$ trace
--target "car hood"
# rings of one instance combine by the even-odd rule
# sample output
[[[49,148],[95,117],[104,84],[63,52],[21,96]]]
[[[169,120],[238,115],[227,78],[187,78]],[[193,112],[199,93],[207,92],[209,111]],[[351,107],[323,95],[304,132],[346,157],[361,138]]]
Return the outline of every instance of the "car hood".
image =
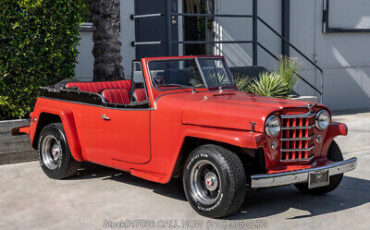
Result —
[[[182,123],[186,125],[193,125],[241,130],[253,130],[259,132],[263,132],[265,119],[272,113],[280,110],[284,108],[305,106],[309,103],[307,102],[258,96],[251,94],[236,91],[226,92],[221,93],[215,92],[199,92],[194,94],[190,93],[171,95],[167,96],[181,98],[183,99],[182,103],[175,103],[183,108],[182,118]],[[255,123],[254,128],[252,128],[252,122]]]

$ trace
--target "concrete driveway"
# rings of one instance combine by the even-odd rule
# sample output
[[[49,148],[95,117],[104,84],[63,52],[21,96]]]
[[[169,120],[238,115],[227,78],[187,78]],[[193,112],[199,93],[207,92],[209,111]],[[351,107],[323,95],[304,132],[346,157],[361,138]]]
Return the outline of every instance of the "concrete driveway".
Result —
[[[126,173],[98,166],[82,170],[79,176],[67,180],[59,181],[50,179],[44,175],[37,162],[25,163],[0,166],[0,229],[126,229],[305,229],[369,229],[370,223],[370,151],[370,145],[364,145],[370,138],[368,123],[357,124],[358,118],[350,122],[350,136],[346,139],[339,139],[341,147],[346,152],[355,151],[355,154],[345,153],[345,159],[356,155],[359,161],[357,169],[346,174],[340,187],[333,192],[323,196],[313,196],[301,194],[295,190],[293,186],[289,186],[259,191],[252,191],[248,192],[245,203],[240,212],[226,219],[220,220],[214,220],[202,217],[196,214],[187,202],[182,189],[181,181],[175,180],[166,185],[157,184],[134,177]],[[351,139],[363,138],[361,143],[356,143]],[[363,131],[351,131],[351,127],[356,127]]]
[[[240,212],[225,220],[212,220],[199,216],[191,209],[184,196],[181,183],[175,180],[169,184],[162,185],[142,180],[125,173],[101,167],[93,168],[82,172],[79,176],[72,179],[60,181],[50,179],[45,176],[37,162],[0,166],[0,229],[103,229],[107,226],[113,226],[134,229],[141,229],[143,219],[152,224],[145,229],[180,229],[187,226],[193,229],[213,229],[217,226],[221,229],[247,229],[278,229],[369,229],[370,223],[370,171],[368,165],[370,161],[370,151],[356,154],[359,160],[358,169],[347,174],[339,188],[333,192],[324,196],[313,196],[300,194],[291,186],[270,189],[257,192],[249,192],[244,205]],[[196,228],[191,227],[196,224]]]

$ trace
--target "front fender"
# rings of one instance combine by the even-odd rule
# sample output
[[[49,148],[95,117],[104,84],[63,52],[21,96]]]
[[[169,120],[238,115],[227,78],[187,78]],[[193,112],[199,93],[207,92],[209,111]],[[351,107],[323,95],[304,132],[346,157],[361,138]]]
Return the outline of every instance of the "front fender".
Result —
[[[345,123],[337,122],[331,122],[329,126],[325,137],[324,144],[322,148],[322,153],[327,153],[330,146],[330,145],[335,137],[342,135],[345,136],[348,134],[348,128],[346,124]]]
[[[173,174],[176,167],[180,162],[181,158],[180,154],[181,154],[184,143],[187,137],[197,138],[202,139],[224,143],[243,148],[254,149],[259,148],[263,146],[263,134],[261,133],[242,130],[237,130],[218,128],[200,126],[188,125],[183,125],[182,137],[182,141],[177,144],[179,144],[175,154],[173,156],[170,163],[171,166],[168,168],[168,172],[164,173],[166,176],[162,178],[159,182],[162,183],[167,183],[171,179]]]
[[[239,130],[216,128],[199,126],[185,125],[184,137],[192,137],[210,140],[225,143],[243,148],[256,149],[263,146],[263,134],[258,132]]]

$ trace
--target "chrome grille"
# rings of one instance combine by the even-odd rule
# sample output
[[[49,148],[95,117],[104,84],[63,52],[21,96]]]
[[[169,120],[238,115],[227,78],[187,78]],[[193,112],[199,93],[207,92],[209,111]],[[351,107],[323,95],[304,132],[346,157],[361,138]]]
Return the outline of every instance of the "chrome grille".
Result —
[[[309,112],[305,114],[291,115],[281,115],[282,122],[281,135],[281,150],[280,148],[282,162],[307,162],[314,158],[313,150],[315,142],[314,139],[315,117],[314,113]]]

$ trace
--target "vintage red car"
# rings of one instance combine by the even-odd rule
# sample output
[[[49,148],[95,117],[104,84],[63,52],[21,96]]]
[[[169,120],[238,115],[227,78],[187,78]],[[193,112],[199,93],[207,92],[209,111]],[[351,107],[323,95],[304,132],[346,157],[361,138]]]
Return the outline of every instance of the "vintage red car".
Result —
[[[341,151],[333,139],[339,135],[347,135],[347,128],[345,124],[331,121],[331,114],[327,107],[320,104],[258,96],[238,91],[224,58],[217,56],[188,56],[180,57],[145,58],[140,61],[134,61],[132,79],[104,82],[72,82],[59,89],[45,88],[43,94],[39,97],[32,113],[30,126],[14,129],[13,134],[27,133],[30,137],[33,148],[38,149],[40,162],[43,171],[51,178],[62,179],[75,175],[81,162],[86,161],[126,171],[135,176],[159,183],[168,183],[172,177],[182,177],[185,194],[192,207],[201,215],[217,218],[229,215],[237,211],[243,203],[248,188],[255,189],[294,184],[299,191],[312,194],[323,194],[334,190],[341,182],[343,173],[355,169],[357,162],[356,157],[344,161]]]

